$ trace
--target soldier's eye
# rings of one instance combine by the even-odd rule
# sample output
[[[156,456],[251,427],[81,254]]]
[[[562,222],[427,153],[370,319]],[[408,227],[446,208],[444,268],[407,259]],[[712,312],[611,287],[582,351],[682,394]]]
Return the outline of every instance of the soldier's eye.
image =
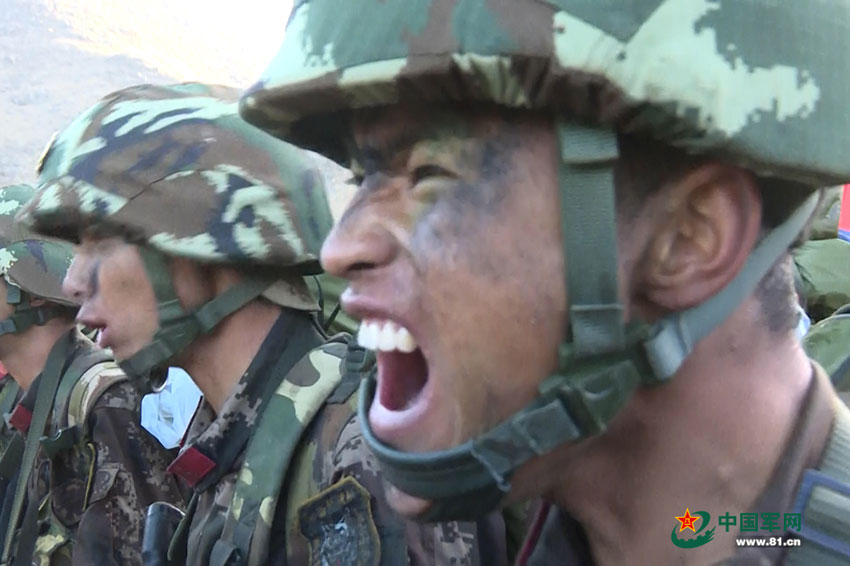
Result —
[[[456,176],[442,167],[431,164],[427,164],[415,168],[412,173],[412,183],[414,186],[424,180],[437,177],[451,178],[455,178]]]

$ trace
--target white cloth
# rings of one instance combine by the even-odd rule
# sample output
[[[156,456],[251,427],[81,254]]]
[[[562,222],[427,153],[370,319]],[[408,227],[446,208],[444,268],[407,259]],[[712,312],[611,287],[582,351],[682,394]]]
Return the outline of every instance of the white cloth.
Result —
[[[798,305],[797,307],[798,313],[798,323],[795,329],[795,333],[798,339],[802,340],[809,330],[811,326],[811,320],[808,316],[804,309]]]
[[[143,397],[141,411],[141,425],[167,449],[174,448],[178,446],[197,408],[202,394],[186,372],[179,368],[171,367],[168,372],[165,384],[162,390],[157,393],[151,393]]]

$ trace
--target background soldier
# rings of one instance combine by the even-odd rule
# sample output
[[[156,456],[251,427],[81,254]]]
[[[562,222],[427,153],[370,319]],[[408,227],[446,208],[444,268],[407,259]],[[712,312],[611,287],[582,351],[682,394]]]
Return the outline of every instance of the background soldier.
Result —
[[[814,217],[809,239],[793,251],[795,282],[802,304],[813,324],[831,315],[839,308],[850,302],[850,247],[838,238],[838,223],[841,204],[842,187],[832,187],[824,191],[824,197]]]
[[[787,547],[738,549],[733,534],[696,537],[677,547],[677,518],[697,505],[714,516],[789,512],[799,503],[813,537],[787,553],[793,564],[847,564],[850,507],[848,489],[850,414],[837,398],[822,369],[808,361],[793,332],[798,317],[787,251],[815,209],[817,188],[850,178],[847,100],[848,5],[837,0],[820,2],[816,11],[795,3],[697,1],[589,2],[575,0],[466,2],[305,0],[293,12],[282,49],[258,83],[242,98],[242,116],[270,132],[351,164],[361,187],[323,247],[324,268],[352,281],[342,300],[345,309],[363,321],[359,342],[377,351],[377,377],[362,389],[363,430],[394,487],[391,503],[405,513],[429,520],[476,516],[503,502],[541,496],[547,501],[519,562],[523,564],[653,564],[775,563],[785,561]]]
[[[103,565],[139,563],[144,508],[154,501],[165,500],[177,504],[183,502],[174,478],[165,472],[172,455],[139,426],[140,396],[107,353],[99,350],[76,329],[74,321],[77,305],[61,296],[61,283],[72,257],[69,245],[36,236],[12,221],[17,211],[35,194],[32,188],[20,184],[0,190],[0,254],[2,258],[0,296],[5,297],[0,315],[0,358],[24,394],[7,420],[16,433],[0,460],[0,469],[20,471],[13,488],[7,491],[4,506],[4,564]]]
[[[190,84],[171,87],[139,86],[110,94],[63,131],[46,160],[40,192],[20,216],[37,230],[80,240],[75,263],[66,281],[67,290],[81,301],[80,321],[102,330],[102,343],[112,348],[126,370],[137,379],[150,379],[168,362],[186,370],[204,393],[205,401],[193,421],[180,454],[170,467],[195,489],[173,561],[192,565],[229,563],[266,564],[289,563],[401,564],[504,563],[504,530],[487,533],[489,557],[478,557],[477,524],[407,525],[386,507],[377,467],[360,436],[353,398],[359,374],[345,371],[346,336],[327,339],[315,321],[316,304],[302,276],[319,273],[318,250],[332,222],[321,178],[303,151],[276,140],[243,122],[236,113],[237,91],[224,87]]]

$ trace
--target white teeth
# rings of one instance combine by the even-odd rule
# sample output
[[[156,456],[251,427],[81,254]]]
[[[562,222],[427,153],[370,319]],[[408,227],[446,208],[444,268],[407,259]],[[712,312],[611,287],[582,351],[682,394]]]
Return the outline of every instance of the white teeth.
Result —
[[[359,345],[370,350],[378,350],[386,352],[397,351],[405,353],[413,352],[417,347],[415,340],[408,330],[390,321],[364,321],[358,330],[357,339]]]
[[[404,353],[411,353],[418,347],[413,337],[407,329],[401,326],[396,333],[396,346],[398,350]]]
[[[380,331],[378,342],[378,349],[382,351],[393,351],[396,346],[396,330],[392,323],[386,323]]]

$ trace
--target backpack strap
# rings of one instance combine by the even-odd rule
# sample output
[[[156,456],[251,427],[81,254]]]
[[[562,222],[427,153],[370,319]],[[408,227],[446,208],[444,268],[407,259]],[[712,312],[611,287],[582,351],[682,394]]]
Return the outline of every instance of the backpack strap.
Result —
[[[5,428],[4,433],[8,434],[9,438],[4,447],[2,455],[0,455],[0,480],[9,480],[19,471],[21,458],[23,454],[24,444],[24,439],[18,432],[13,430],[5,420],[5,416],[11,411],[15,404],[21,390],[18,384],[10,378],[8,383],[5,384],[0,394],[0,416],[4,417],[0,424],[0,428]]]
[[[61,453],[71,449],[78,444],[87,444],[89,436],[86,423],[89,412],[102,393],[114,384],[128,379],[114,361],[110,352],[97,349],[93,349],[75,357],[62,377],[53,402],[52,421],[51,430],[57,431],[50,436],[43,436],[40,441],[43,450],[50,459]]]
[[[4,416],[12,410],[19,394],[21,390],[19,385],[10,376],[7,382],[0,391],[0,417]]]
[[[73,349],[73,336],[69,333],[62,336],[53,347],[50,352],[41,375],[38,392],[21,459],[21,470],[15,492],[4,541],[1,563],[5,565],[10,563],[10,559],[14,557],[14,552],[18,551],[17,564],[29,559],[28,552],[22,550],[21,539],[34,540],[31,535],[37,527],[32,521],[28,521],[22,526],[18,544],[14,543],[18,525],[24,506],[27,486],[35,461],[39,445],[39,439],[43,433],[48,420],[54,396],[58,388],[67,357]],[[38,507],[31,502],[30,507]]]
[[[807,470],[804,474],[802,483],[797,495],[793,513],[802,513],[802,524],[798,536],[804,540],[800,546],[791,548],[788,553],[787,564],[791,566],[837,566],[846,565],[850,559],[850,409],[836,399],[834,423],[820,467]]]
[[[273,520],[282,488],[296,448],[304,431],[341,382],[340,366],[346,351],[346,345],[341,336],[312,350],[298,360],[289,363],[284,377],[259,419],[258,426],[249,442],[220,540],[214,544],[209,566],[263,565],[267,563]],[[300,366],[308,364],[318,374],[317,379],[308,385],[297,383],[289,380]]]

